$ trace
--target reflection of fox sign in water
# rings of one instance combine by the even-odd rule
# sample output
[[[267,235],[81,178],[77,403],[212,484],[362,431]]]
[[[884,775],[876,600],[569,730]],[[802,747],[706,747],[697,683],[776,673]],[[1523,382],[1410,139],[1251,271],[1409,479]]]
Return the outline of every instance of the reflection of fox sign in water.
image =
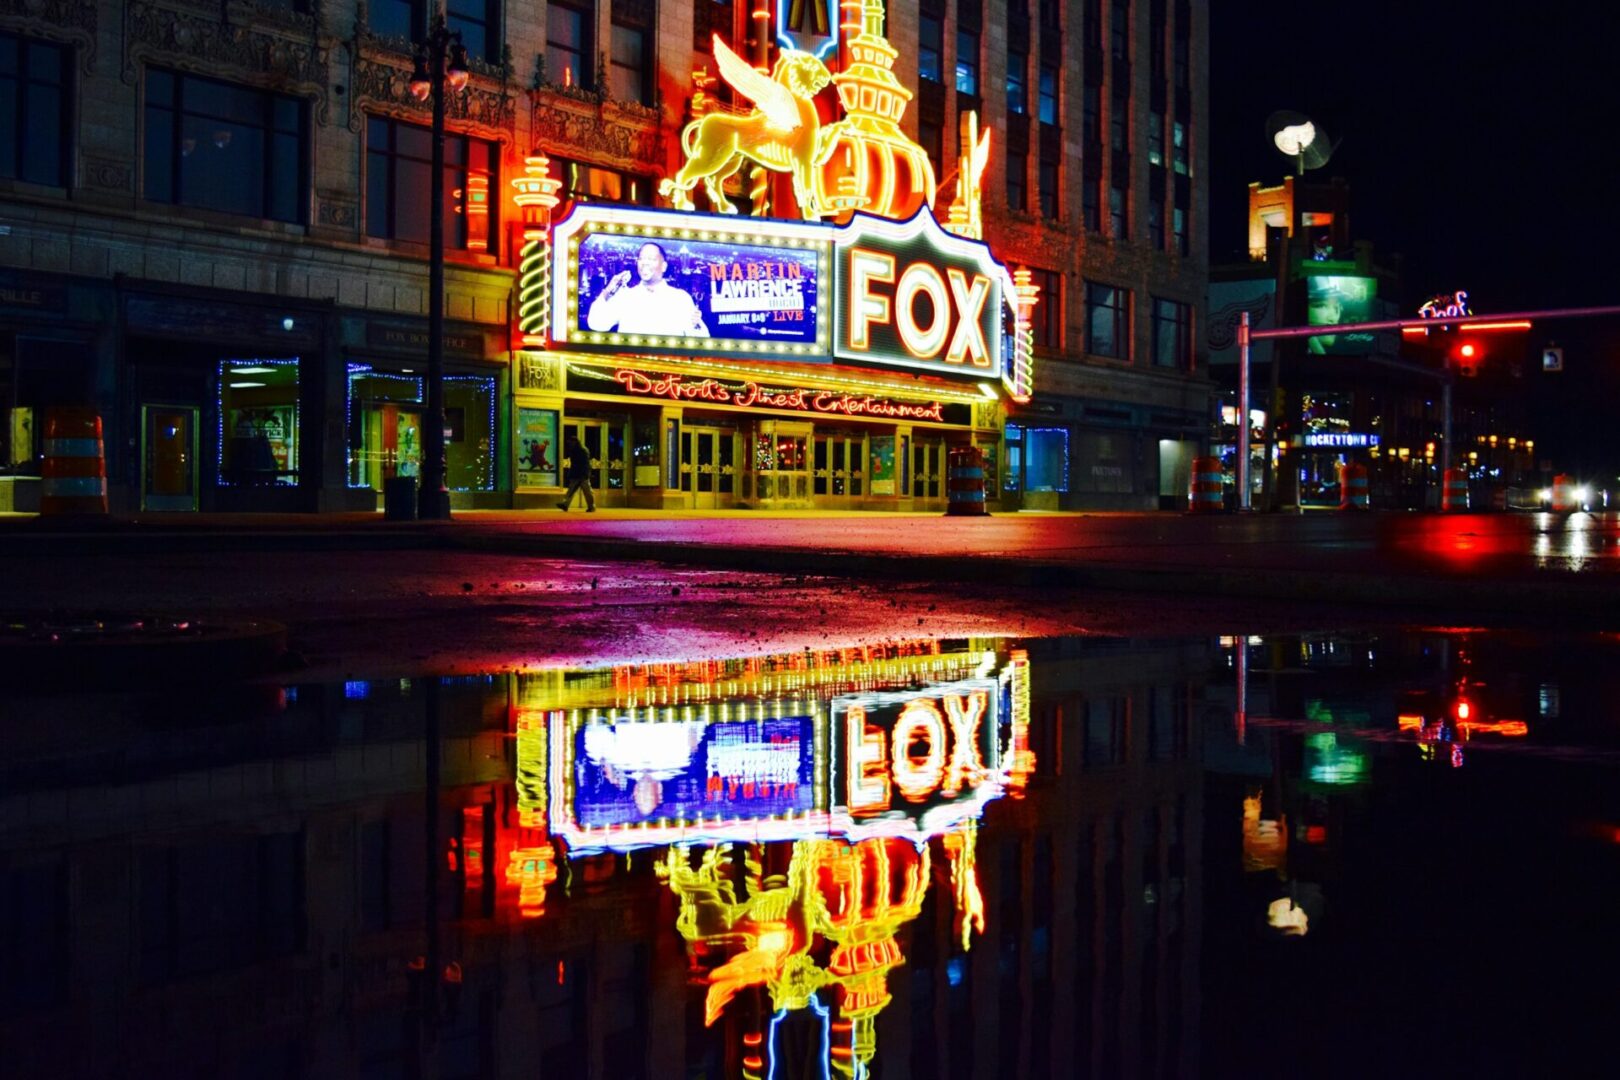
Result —
[[[722,213],[738,212],[722,191],[724,182],[747,161],[791,175],[796,199],[806,220],[818,220],[823,215],[813,172],[833,149],[830,141],[823,145],[820,120],[813,98],[831,82],[831,75],[819,58],[794,50],[782,51],[769,77],[754,69],[716,35],[713,39],[713,52],[724,80],[758,106],[747,115],[713,112],[687,125],[681,135],[686,161],[675,177],[662,182],[659,192],[669,198],[676,209],[693,210],[689,192],[701,181],[714,209]]]

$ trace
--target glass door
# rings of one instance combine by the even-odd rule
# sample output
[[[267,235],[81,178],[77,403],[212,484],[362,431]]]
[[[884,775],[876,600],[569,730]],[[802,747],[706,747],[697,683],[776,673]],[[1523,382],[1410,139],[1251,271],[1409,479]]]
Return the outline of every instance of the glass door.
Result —
[[[818,499],[858,498],[866,494],[866,441],[864,435],[853,433],[832,432],[816,434],[815,439],[813,470],[813,490]]]
[[[142,409],[142,476],[141,505],[144,510],[173,511],[193,511],[197,509],[197,425],[198,409],[194,407],[144,405]]]
[[[735,467],[736,437],[733,430],[689,425],[681,432],[680,486],[682,491],[692,494],[694,508],[715,508],[733,505],[736,486],[736,471]]]
[[[912,472],[912,494],[915,499],[941,499],[944,495],[945,489],[944,476],[945,472],[946,448],[943,439],[929,439],[918,437],[914,444],[914,460]]]
[[[578,439],[590,454],[592,467],[591,484],[600,501],[605,494],[609,505],[624,505],[626,484],[626,439],[625,426],[622,422],[588,419],[569,420],[564,426],[565,440],[570,434]]]

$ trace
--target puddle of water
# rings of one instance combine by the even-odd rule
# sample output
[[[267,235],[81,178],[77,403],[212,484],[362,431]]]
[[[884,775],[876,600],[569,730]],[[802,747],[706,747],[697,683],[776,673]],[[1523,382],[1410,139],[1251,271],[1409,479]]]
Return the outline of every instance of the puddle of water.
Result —
[[[760,1077],[1174,1075],[1501,1071],[1507,1062],[1579,1061],[1600,1042],[1617,946],[1611,903],[1620,882],[1620,728],[1611,715],[1617,640],[1438,630],[1339,635],[1151,641],[1088,638],[923,640],[815,653],[475,676],[0,701],[9,751],[0,768],[6,987],[0,1026],[11,1075]]]

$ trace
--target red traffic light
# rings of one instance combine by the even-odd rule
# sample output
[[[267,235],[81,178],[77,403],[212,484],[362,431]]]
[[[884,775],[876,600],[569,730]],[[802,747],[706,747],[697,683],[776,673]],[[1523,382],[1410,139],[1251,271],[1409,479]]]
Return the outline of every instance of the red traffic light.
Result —
[[[1466,359],[1471,359],[1475,357],[1477,353],[1476,346],[1471,343],[1463,343],[1459,349],[1459,355]]]

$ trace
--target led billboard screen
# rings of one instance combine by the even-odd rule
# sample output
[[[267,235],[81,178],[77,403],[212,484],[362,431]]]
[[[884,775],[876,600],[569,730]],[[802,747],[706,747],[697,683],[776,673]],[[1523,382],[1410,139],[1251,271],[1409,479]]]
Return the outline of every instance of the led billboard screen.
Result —
[[[1313,275],[1307,279],[1308,326],[1327,326],[1369,322],[1375,319],[1376,280],[1371,277],[1331,275]],[[1325,334],[1309,338],[1307,348],[1310,353],[1333,355],[1359,355],[1374,352],[1376,335],[1370,331],[1344,334]]]

